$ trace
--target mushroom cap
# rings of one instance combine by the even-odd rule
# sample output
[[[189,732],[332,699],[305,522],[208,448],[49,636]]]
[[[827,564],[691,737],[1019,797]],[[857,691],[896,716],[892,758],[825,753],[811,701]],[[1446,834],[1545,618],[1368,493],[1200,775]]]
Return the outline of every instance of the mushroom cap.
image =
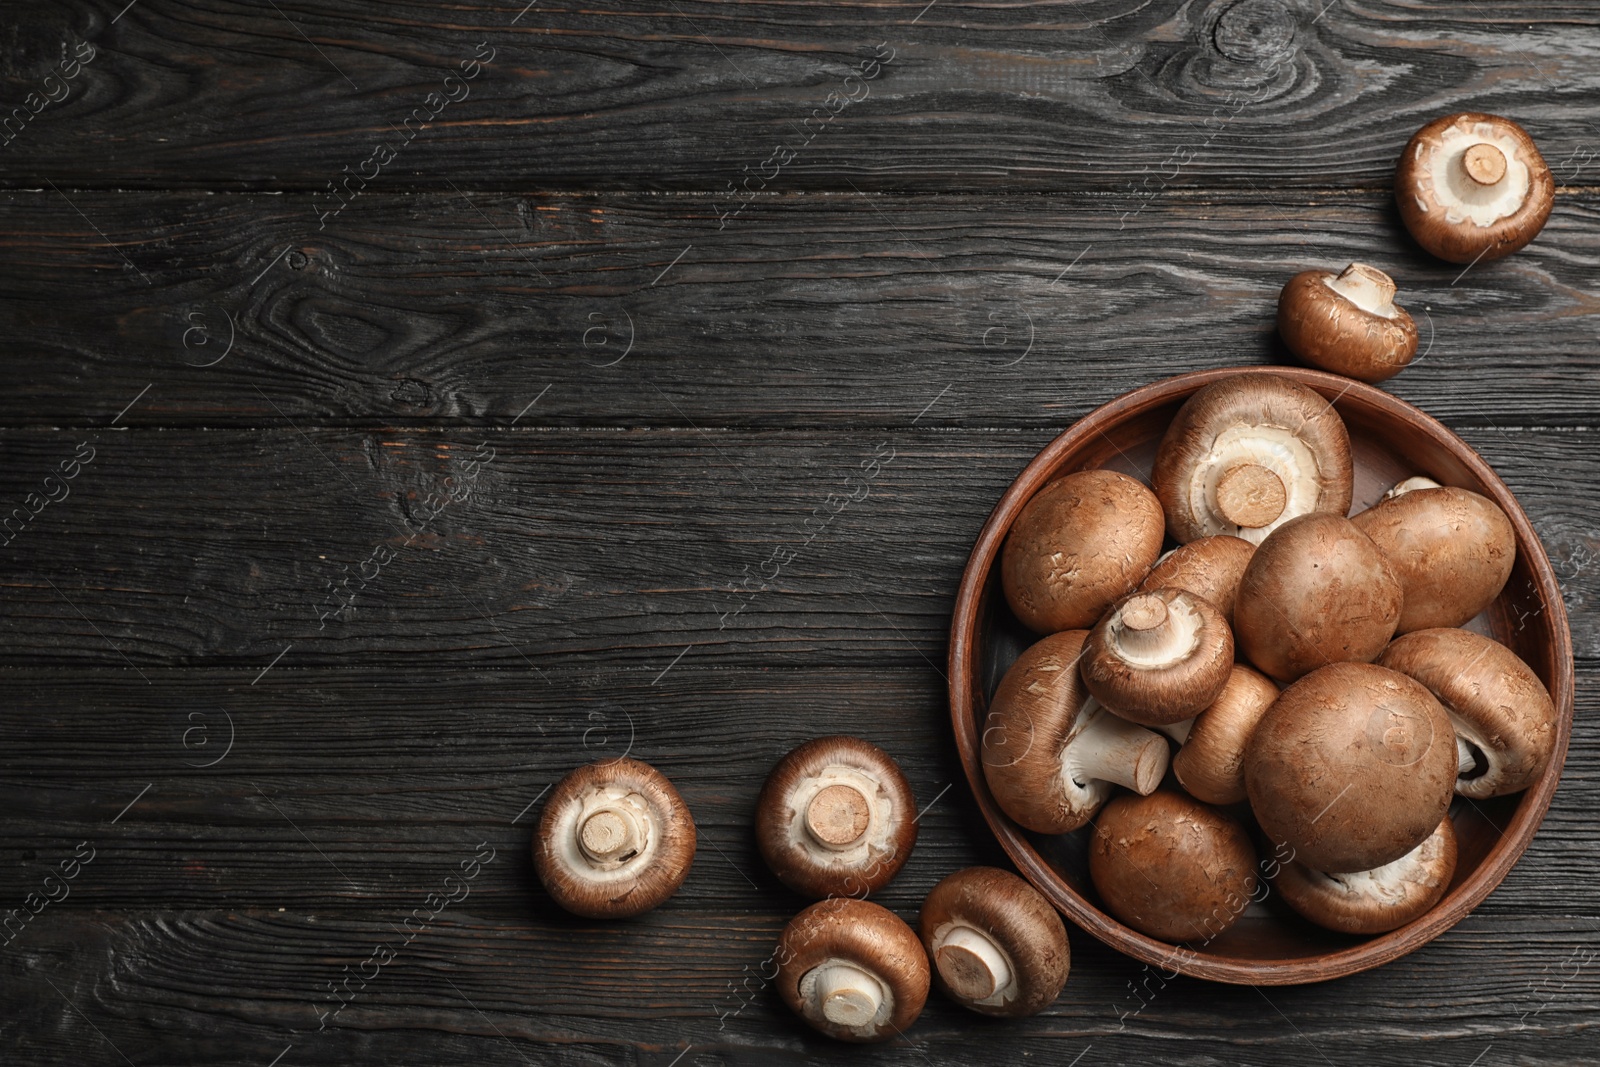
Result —
[[[893,759],[879,747],[852,736],[830,736],[806,742],[785,755],[772,769],[757,801],[756,830],[758,846],[769,868],[788,888],[808,897],[863,896],[888,884],[908,859],[917,838],[916,806],[910,785]]]
[[[1232,634],[1218,609],[1208,601],[1186,590],[1171,587],[1132,594],[1118,602],[1093,630],[1085,643],[1079,669],[1087,689],[1103,706],[1123,718],[1147,726],[1165,725],[1194,717],[1213,703],[1228,681],[1234,650]]]
[[[555,902],[571,913],[590,918],[623,918],[641,914],[669,899],[684,881],[694,858],[697,837],[688,807],[666,777],[650,765],[627,757],[580,766],[563,778],[549,794],[534,838],[533,857],[538,877]]]
[[[1039,833],[1068,833],[1086,824],[1109,797],[1116,781],[1146,794],[1155,789],[1167,769],[1169,753],[1164,737],[1124,721],[1098,705],[1084,686],[1077,668],[1088,632],[1076,629],[1047,636],[1024,651],[1006,672],[990,704],[981,743],[981,757],[986,781],[998,805],[1019,825]]]
[[[1410,314],[1392,302],[1396,287],[1388,274],[1363,264],[1351,264],[1339,275],[1312,269],[1293,276],[1280,293],[1277,319],[1279,332],[1286,346],[1297,357],[1314,366],[1368,382],[1378,382],[1393,376],[1413,360],[1418,346],[1418,331]]]
[[[1397,929],[1428,912],[1444,895],[1453,876],[1458,854],[1457,838],[1448,814],[1419,846],[1392,862],[1371,870],[1338,874],[1321,873],[1293,860],[1283,865],[1272,883],[1292,909],[1314,923],[1344,933],[1370,935]]]
[[[1473,632],[1457,629],[1428,629],[1397,637],[1378,660],[1379,664],[1408,675],[1429,689],[1445,708],[1459,741],[1473,760],[1472,768],[1457,775],[1454,792],[1475,800],[1504,795],[1528,788],[1544,773],[1555,747],[1559,715],[1544,685],[1529,666],[1504,645]]]
[[[1258,545],[1277,527],[1297,516],[1312,513],[1346,514],[1352,498],[1353,472],[1349,437],[1344,423],[1330,403],[1313,390],[1281,375],[1249,372],[1220,380],[1200,389],[1182,405],[1159,445],[1151,478],[1171,536],[1181,544],[1219,534],[1231,534]]]
[[[1270,679],[1249,667],[1235,663],[1222,691],[1214,702],[1196,718],[1180,748],[1171,758],[1172,769],[1178,781],[1188,793],[1205,803],[1225,805],[1243,802],[1247,797],[1244,776],[1244,756],[1250,739],[1259,721],[1279,695],[1278,687]]]
[[[1423,685],[1393,670],[1367,663],[1337,663],[1312,672],[1283,691],[1256,727],[1245,756],[1246,785],[1251,807],[1264,833],[1276,844],[1291,846],[1294,858],[1316,870],[1333,873],[1369,870],[1399,859],[1432,833],[1449,808],[1456,772],[1455,740],[1446,711]]]
[[[1134,589],[1160,553],[1164,523],[1160,505],[1150,490],[1133,478],[1110,470],[1089,470],[1069,474],[1046,485],[1023,507],[1002,548],[1002,585],[1007,602],[1022,624],[1041,634],[1092,626],[1112,602]]]
[[[1255,544],[1233,535],[1216,535],[1193,540],[1161,556],[1139,587],[1142,591],[1176,586],[1214,603],[1231,627],[1237,589],[1245,568],[1255,550]]]
[[[807,1023],[824,1034],[844,1041],[865,1042],[883,1040],[900,1034],[914,1022],[923,1009],[929,989],[930,970],[923,946],[916,933],[898,916],[874,902],[838,896],[814,903],[795,916],[782,931],[774,957],[777,966],[776,985],[785,1003]],[[875,1009],[870,1017],[858,1023],[832,1021],[824,1015],[818,972],[837,964],[857,969],[875,982]]]
[[[1404,224],[1419,244],[1433,255],[1457,264],[1494,260],[1518,250],[1534,238],[1543,227],[1554,203],[1554,181],[1544,160],[1528,133],[1511,119],[1477,112],[1464,112],[1435,119],[1414,133],[1401,156],[1395,179],[1395,197]],[[1493,160],[1493,166],[1481,169],[1475,164]]]
[[[1466,489],[1439,486],[1398,491],[1350,520],[1377,545],[1388,559],[1402,587],[1404,601],[1396,632],[1463,625],[1483,610],[1499,595],[1510,575],[1516,556],[1515,530],[1502,510],[1486,497]]]
[[[1003,1017],[1031,1016],[1049,1006],[1061,992],[1070,970],[1070,947],[1062,918],[1035,888],[1014,874],[992,867],[974,866],[947,875],[925,898],[920,915],[920,933],[941,988],[958,1003],[981,1014]],[[1002,966],[986,965],[985,956],[998,955]],[[988,953],[980,950],[986,941]],[[973,950],[974,938],[980,951]]]
[[[1389,560],[1367,536],[1348,519],[1330,514],[1313,514],[1294,519],[1278,528],[1256,551],[1244,573],[1235,606],[1235,636],[1240,650],[1258,669],[1281,681],[1290,681],[1329,663],[1374,660],[1392,637],[1403,608],[1402,589]]]
[[[1234,818],[1174,791],[1162,790],[1145,797],[1123,794],[1107,805],[1097,819],[1089,855],[1089,874],[1107,909],[1122,922],[1150,936],[1171,942],[1210,941],[1231,926],[1241,915],[1256,887],[1256,854],[1246,830]]]

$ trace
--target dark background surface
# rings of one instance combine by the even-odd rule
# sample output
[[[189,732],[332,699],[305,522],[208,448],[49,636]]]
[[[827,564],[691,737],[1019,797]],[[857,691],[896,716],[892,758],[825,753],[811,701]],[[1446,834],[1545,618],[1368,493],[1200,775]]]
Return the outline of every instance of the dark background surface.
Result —
[[[1600,1060],[1600,736],[1596,732],[1600,267],[1600,3],[1249,1],[1204,3],[601,3],[119,0],[5,5],[0,113],[61,90],[0,147],[5,243],[0,293],[0,512],[57,496],[4,544],[0,722],[0,908],[21,910],[0,950],[0,1056],[8,1064],[967,1064],[1577,1064]],[[959,778],[942,677],[949,608],[971,540],[1026,459],[1073,420],[1125,390],[1186,369],[1283,360],[1271,322],[1277,290],[1292,272],[1360,258],[1391,270],[1423,332],[1425,355],[1388,388],[1446,422],[1490,461],[1524,503],[1564,584],[1579,663],[1577,720],[1564,781],[1531,851],[1478,911],[1427,948],[1378,971],[1309,988],[1257,989],[1146,980],[1141,967],[1075,932],[1073,977],[1052,1010],[1021,1023],[983,1021],[936,996],[905,1041],[863,1050],[827,1042],[792,1020],[757,975],[798,900],[763,870],[750,833],[750,811],[766,769],[795,743],[828,732],[857,732],[897,755],[927,810],[917,851],[881,901],[909,919],[938,878],[969,862],[1003,862]],[[667,771],[697,815],[701,849],[682,893],[641,920],[606,925],[567,919],[537,891],[527,847],[541,792],[575,764],[626,751]],[[1528,126],[1561,185],[1549,227],[1529,250],[1467,271],[1426,258],[1400,229],[1388,188],[1399,148],[1427,118],[1463,108],[1508,114]],[[335,1017],[329,987],[402,938],[395,926],[485,848],[495,859]],[[819,533],[805,521],[883,448],[895,459]],[[473,56],[492,56],[425,127],[404,121]],[[69,81],[46,80],[83,42],[94,50]]]

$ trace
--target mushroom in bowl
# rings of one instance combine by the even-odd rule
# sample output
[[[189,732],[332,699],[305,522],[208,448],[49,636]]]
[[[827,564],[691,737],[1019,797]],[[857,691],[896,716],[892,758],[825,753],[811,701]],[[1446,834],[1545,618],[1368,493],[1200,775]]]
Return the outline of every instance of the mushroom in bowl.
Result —
[[[1211,602],[1231,626],[1238,587],[1245,568],[1255,550],[1255,545],[1241,538],[1229,535],[1215,535],[1190,541],[1161,556],[1140,585],[1141,592],[1171,587],[1186,590]]]
[[[886,886],[908,859],[917,837],[916,808],[911,788],[897,764],[881,749],[856,737],[838,736],[815,739],[792,750],[770,772],[757,803],[756,831],[759,848],[769,868],[788,887],[809,897],[862,896]]]
[[[1060,993],[1070,970],[1070,952],[1066,930],[1060,916],[1036,889],[1014,874],[992,867],[969,867],[946,877],[925,897],[920,916],[920,933],[941,987],[953,1000],[980,1014],[1002,1017],[1021,1017],[1035,1014],[1050,1005]]]
[[[1558,714],[1547,690],[1534,671],[1506,646],[1473,632],[1457,629],[1428,629],[1398,637],[1377,660],[1380,665],[1400,672],[1423,684],[1444,706],[1455,732],[1457,748],[1456,793],[1475,800],[1505,795],[1527,789],[1543,774],[1553,754],[1558,730]]]
[[[1028,647],[1009,668],[994,695],[981,738],[981,761],[988,788],[1003,811],[1019,825],[1039,833],[1066,834],[1086,824],[1109,797],[1117,783],[1144,795],[1156,789],[1168,766],[1168,746],[1164,737],[1112,714],[1092,698],[1082,683],[1078,667],[1088,633],[1080,630],[1053,634]]]
[[[1084,646],[1080,669],[1086,688],[1105,708],[1126,719],[1147,726],[1160,726],[1192,718],[1216,699],[1227,682],[1235,648],[1232,635],[1220,611],[1208,601],[1182,589],[1168,588],[1134,594],[1118,603],[1092,631]]]
[[[1332,405],[1317,392],[1282,375],[1262,372],[1234,375],[1201,388],[1182,405],[1159,445],[1151,479],[1166,518],[1168,533],[1180,543],[1227,533],[1258,545],[1276,528],[1295,517],[1312,513],[1346,514],[1352,498],[1353,470],[1348,431]]]
[[[1334,874],[1316,871],[1295,860],[1282,864],[1272,885],[1295,911],[1316,924],[1348,934],[1369,935],[1391,931],[1425,914],[1443,897],[1454,873],[1458,852],[1457,838],[1448,815],[1422,843],[1393,862],[1371,870]]]
[[[1469,490],[1443,486],[1425,477],[1412,477],[1392,487],[1380,502],[1353,517],[1351,522],[1375,543],[1391,564],[1403,590],[1403,605],[1396,631],[1402,634],[1421,629],[1464,625],[1498,597],[1512,572],[1516,556],[1515,534],[1509,519],[1490,499]]]
[[[1235,664],[1222,691],[1214,702],[1190,723],[1178,724],[1177,738],[1181,747],[1171,758],[1171,767],[1180,785],[1194,797],[1207,803],[1221,805],[1240,803],[1247,799],[1244,777],[1244,755],[1256,726],[1280,693],[1277,686],[1262,674],[1242,664]]]
[[[1303,271],[1291,278],[1280,293],[1277,320],[1280,336],[1293,355],[1315,366],[1368,382],[1379,382],[1394,376],[1413,360],[1418,346],[1418,331],[1410,314],[1394,303],[1396,288],[1392,277],[1375,267],[1352,263],[1338,275],[1318,270]]]
[[[1115,471],[1097,469],[1071,473],[1046,485],[1023,508],[1005,542],[1001,559],[1002,585],[1007,602],[1022,624],[1042,634],[1091,627],[1114,601],[1132,591],[1159,556],[1164,522],[1160,505],[1150,490],[1133,478]]]
[[[1368,663],[1337,663],[1315,670],[1283,691],[1256,727],[1245,754],[1245,781],[1251,807],[1263,832],[1276,844],[1292,847],[1294,858],[1315,870],[1332,873],[1369,870],[1397,860],[1428,838],[1448,811],[1457,769],[1455,736],[1444,708],[1423,685],[1395,671]]]
[[[589,918],[620,918],[638,915],[666,901],[681,886],[694,859],[696,830],[688,808],[666,777],[649,765],[627,757],[578,767],[555,785],[544,808],[534,840],[533,857],[539,879],[554,900],[567,911]]]
[[[1435,256],[1457,264],[1495,260],[1521,249],[1542,230],[1554,203],[1554,182],[1545,161],[1525,129],[1510,119],[1484,113],[1466,112],[1437,118],[1416,131],[1402,153],[1395,178],[1395,197],[1404,224],[1420,245]]]

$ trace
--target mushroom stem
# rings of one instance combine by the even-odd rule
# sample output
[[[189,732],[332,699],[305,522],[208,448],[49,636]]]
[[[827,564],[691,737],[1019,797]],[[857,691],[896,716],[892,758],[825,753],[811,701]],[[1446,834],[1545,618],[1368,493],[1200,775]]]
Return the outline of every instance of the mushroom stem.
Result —
[[[1081,787],[1094,780],[1113,782],[1147,796],[1159,785],[1168,765],[1168,747],[1162,735],[1128,722],[1098,706],[1085,711],[1090,720],[1074,741],[1063,752],[1063,772]]]
[[[1365,264],[1351,263],[1338,276],[1328,281],[1328,286],[1366,312],[1392,317],[1394,312],[1393,303],[1396,287],[1392,278],[1382,271]]]
[[[1479,143],[1471,146],[1462,154],[1462,168],[1469,179],[1478,185],[1487,187],[1497,185],[1505,176],[1507,165],[1504,154],[1496,146],[1486,143]]]
[[[1229,522],[1242,528],[1255,529],[1270,525],[1281,516],[1288,499],[1282,479],[1270,469],[1253,463],[1244,463],[1230,468],[1218,480],[1216,491],[1217,510]]]
[[[1181,603],[1169,604],[1157,594],[1139,594],[1126,601],[1111,624],[1113,641],[1117,656],[1127,663],[1139,667],[1161,667],[1180,660],[1191,651],[1202,623],[1193,611]]]
[[[817,968],[812,993],[812,1003],[829,1022],[839,1026],[860,1027],[869,1024],[876,1017],[883,1000],[882,984],[874,975],[850,963],[834,960],[822,964]]]
[[[1180,746],[1186,743],[1195,723],[1195,719],[1191,718],[1177,722],[1155,726],[1154,729],[1170,738]]]
[[[1477,766],[1477,757],[1472,745],[1458,734],[1456,738],[1456,746],[1458,766],[1457,771],[1458,777],[1468,776]]]
[[[1441,484],[1434,480],[1425,476],[1417,475],[1406,479],[1398,483],[1386,492],[1381,499],[1388,500],[1402,496],[1409,492],[1422,489],[1440,488]]]
[[[935,962],[941,976],[956,996],[967,1001],[982,1001],[1007,988],[1012,982],[1012,972],[1004,954],[993,940],[980,931],[969,926],[957,926],[948,933],[935,953]]]
[[[617,804],[600,808],[586,816],[578,828],[578,843],[583,854],[591,863],[604,864],[625,862],[640,851],[648,833],[639,813],[631,805]]]
[[[854,844],[865,834],[870,822],[870,808],[866,797],[857,789],[847,785],[834,784],[821,789],[812,799],[807,807],[804,824],[809,835],[823,846],[832,849],[842,849]]]

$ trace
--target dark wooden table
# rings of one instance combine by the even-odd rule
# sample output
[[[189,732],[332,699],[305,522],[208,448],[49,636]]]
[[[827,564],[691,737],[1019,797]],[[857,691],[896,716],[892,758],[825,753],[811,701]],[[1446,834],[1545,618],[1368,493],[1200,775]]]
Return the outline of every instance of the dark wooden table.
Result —
[[[4,698],[0,702],[1,1060],[8,1064],[970,1064],[1578,1064],[1600,1060],[1600,735],[1595,726],[1600,594],[1600,294],[1600,4],[1259,0],[1177,3],[614,3],[63,0],[4,8],[3,333]],[[927,810],[917,851],[882,901],[908,918],[939,877],[970,862],[1000,862],[953,758],[942,670],[951,599],[972,538],[1000,493],[1032,454],[1074,419],[1125,390],[1185,369],[1283,361],[1271,320],[1278,287],[1294,272],[1360,259],[1391,269],[1424,333],[1425,355],[1389,387],[1458,430],[1518,493],[1563,578],[1580,662],[1578,716],[1564,782],[1532,850],[1478,912],[1424,950],[1375,972],[1318,986],[1261,990],[1179,980],[1134,991],[1142,968],[1079,934],[1069,986],[1051,1011],[1021,1023],[986,1022],[936,997],[906,1040],[864,1051],[821,1040],[788,1016],[760,975],[778,931],[800,904],[763,869],[751,840],[751,808],[766,769],[796,742],[833,731],[864,735],[898,756]],[[638,922],[569,920],[538,893],[527,848],[543,790],[575,764],[627,751],[668,771],[697,815],[701,849],[680,896]],[[1424,120],[1461,108],[1509,114],[1530,128],[1562,186],[1547,230],[1526,252],[1465,271],[1425,257],[1399,227],[1389,188],[1397,152]],[[849,475],[891,452],[867,494],[824,523]]]

